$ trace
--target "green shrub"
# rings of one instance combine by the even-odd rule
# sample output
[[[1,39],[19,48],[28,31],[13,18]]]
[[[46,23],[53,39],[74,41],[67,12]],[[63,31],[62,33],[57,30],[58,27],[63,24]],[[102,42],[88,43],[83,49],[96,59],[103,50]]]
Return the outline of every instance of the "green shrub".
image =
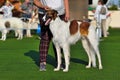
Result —
[[[111,10],[118,10],[118,9],[117,5],[113,5],[109,8],[107,9]]]

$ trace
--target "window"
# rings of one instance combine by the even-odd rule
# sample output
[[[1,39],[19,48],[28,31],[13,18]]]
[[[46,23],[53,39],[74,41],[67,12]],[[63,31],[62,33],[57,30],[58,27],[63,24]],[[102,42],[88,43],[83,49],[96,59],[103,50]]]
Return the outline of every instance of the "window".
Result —
[[[92,4],[93,0],[89,0],[89,5]]]

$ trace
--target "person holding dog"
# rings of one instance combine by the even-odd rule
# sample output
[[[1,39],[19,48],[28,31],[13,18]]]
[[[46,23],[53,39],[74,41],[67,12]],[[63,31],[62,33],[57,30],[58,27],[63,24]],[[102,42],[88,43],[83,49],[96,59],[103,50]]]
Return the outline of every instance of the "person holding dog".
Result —
[[[34,4],[39,7],[39,19],[41,27],[41,39],[39,47],[40,57],[40,71],[46,71],[46,59],[48,52],[50,41],[52,37],[52,35],[49,29],[49,25],[47,26],[45,26],[43,18],[44,14],[45,16],[45,11],[51,9],[57,10],[59,15],[62,20],[67,21],[69,20],[69,1],[67,0],[34,0]]]
[[[26,0],[22,3],[21,7],[22,11],[24,11],[22,15],[22,17],[27,18],[31,18],[32,14],[33,6],[32,2],[30,0]]]

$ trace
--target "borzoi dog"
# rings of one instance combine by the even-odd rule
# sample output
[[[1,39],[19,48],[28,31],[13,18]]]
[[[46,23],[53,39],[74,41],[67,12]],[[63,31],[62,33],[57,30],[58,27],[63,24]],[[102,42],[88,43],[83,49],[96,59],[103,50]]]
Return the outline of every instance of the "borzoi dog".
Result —
[[[70,58],[70,46],[71,44],[75,44],[77,41],[81,39],[83,46],[88,56],[89,60],[89,62],[87,66],[86,67],[86,68],[90,68],[91,66],[96,67],[96,60],[95,56],[97,55],[98,60],[99,64],[99,69],[100,69],[104,68],[102,67],[101,58],[98,46],[99,42],[98,44],[97,36],[95,30],[95,28],[87,22],[81,22],[76,20],[65,22],[60,19],[57,14],[57,11],[53,10],[48,10],[46,13],[46,23],[44,24],[48,25],[49,22],[50,24],[50,29],[53,35],[53,39],[52,39],[56,49],[57,53],[58,63],[57,68],[54,69],[54,71],[58,71],[60,70],[60,66],[62,61],[61,60],[61,52],[60,48],[64,49],[63,50],[64,55],[65,59],[65,69],[62,71],[67,72],[69,70]]]
[[[22,20],[18,19],[20,18],[10,17],[12,18],[1,18],[0,21],[0,29],[2,33],[2,35],[1,40],[5,41],[6,39],[6,37],[8,30],[12,30],[10,29],[14,30],[16,30],[14,31],[18,34],[18,38],[16,39],[22,39],[23,37],[23,24]],[[16,37],[17,37],[17,36],[16,35]]]

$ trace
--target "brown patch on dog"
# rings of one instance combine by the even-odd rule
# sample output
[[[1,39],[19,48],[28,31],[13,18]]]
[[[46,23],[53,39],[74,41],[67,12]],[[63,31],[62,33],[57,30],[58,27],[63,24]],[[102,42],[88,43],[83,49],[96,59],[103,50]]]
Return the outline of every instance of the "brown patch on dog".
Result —
[[[88,22],[82,22],[80,25],[80,31],[81,35],[86,36],[87,36],[89,32],[88,29],[90,25]]]
[[[5,27],[8,28],[10,28],[10,22],[8,21],[5,22]]]
[[[70,34],[73,35],[78,31],[78,25],[77,20],[72,20],[74,21],[71,21],[69,29],[70,29]]]

